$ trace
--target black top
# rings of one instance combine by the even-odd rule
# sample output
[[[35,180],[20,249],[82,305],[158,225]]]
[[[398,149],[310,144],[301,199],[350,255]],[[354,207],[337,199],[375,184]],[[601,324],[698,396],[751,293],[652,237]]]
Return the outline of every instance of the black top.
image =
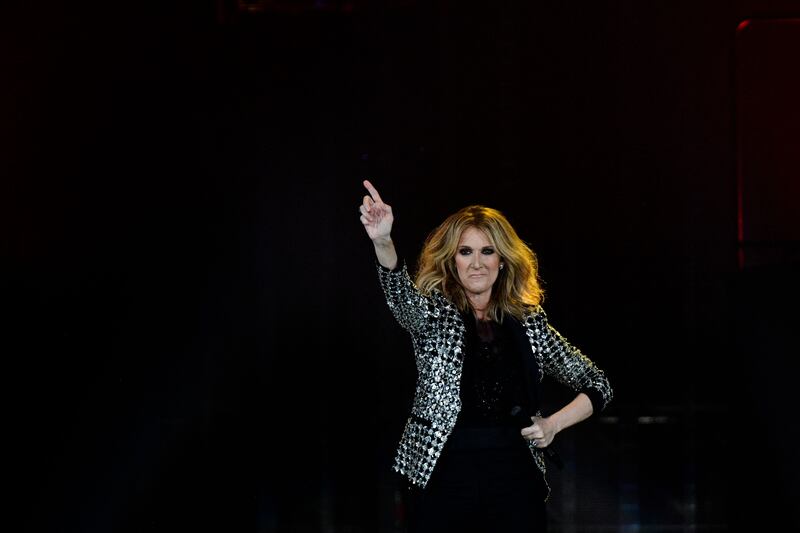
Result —
[[[514,340],[508,317],[502,325],[492,321],[479,321],[470,314],[464,316],[466,327],[466,347],[463,365],[460,391],[462,406],[458,421],[459,427],[495,427],[500,426],[519,427],[510,414],[514,406],[520,406],[529,417],[530,413],[530,401],[524,376],[523,357],[518,344]]]

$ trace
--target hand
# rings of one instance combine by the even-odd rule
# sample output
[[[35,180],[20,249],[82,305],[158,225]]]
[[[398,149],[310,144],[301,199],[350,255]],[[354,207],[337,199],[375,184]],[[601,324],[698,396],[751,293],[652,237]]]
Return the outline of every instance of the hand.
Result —
[[[555,423],[551,419],[537,416],[531,416],[532,425],[524,428],[521,431],[522,436],[528,441],[535,440],[535,447],[540,448],[544,448],[551,444],[558,430]]]
[[[361,214],[360,219],[364,226],[370,239],[374,241],[385,240],[389,240],[393,221],[392,207],[383,202],[378,192],[368,180],[364,180],[363,184],[368,190],[370,194],[363,197],[363,202],[359,209]]]

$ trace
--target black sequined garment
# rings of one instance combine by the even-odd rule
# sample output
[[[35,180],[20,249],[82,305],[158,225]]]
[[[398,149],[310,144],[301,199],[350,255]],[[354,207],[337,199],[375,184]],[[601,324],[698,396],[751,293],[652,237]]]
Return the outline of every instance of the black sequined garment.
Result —
[[[513,318],[507,318],[504,325],[491,321],[476,320],[471,315],[463,316],[466,326],[466,347],[462,373],[460,392],[462,404],[457,423],[459,427],[485,427],[504,426],[517,427],[510,411],[517,405],[527,413],[531,412],[528,397],[525,389],[524,370],[522,362],[523,356],[511,338],[512,332],[507,322]]]

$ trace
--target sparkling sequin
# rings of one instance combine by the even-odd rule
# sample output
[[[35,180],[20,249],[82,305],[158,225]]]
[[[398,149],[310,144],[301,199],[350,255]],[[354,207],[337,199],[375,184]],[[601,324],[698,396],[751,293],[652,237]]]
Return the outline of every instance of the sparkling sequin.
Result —
[[[388,306],[399,324],[411,334],[418,375],[415,398],[396,453],[393,469],[408,478],[410,482],[421,487],[425,487],[462,408],[459,392],[463,365],[465,326],[457,308],[439,292],[435,291],[428,297],[420,293],[411,280],[406,266],[390,271],[378,265],[378,275]],[[588,388],[598,391],[604,404],[594,408],[601,411],[613,398],[612,390],[604,374],[592,361],[573,346],[548,324],[545,312],[540,306],[534,306],[526,313],[523,323],[530,342],[532,354],[538,363],[540,382],[545,374],[576,391]],[[535,463],[544,477],[547,473],[542,450],[534,447],[529,441],[529,448]]]

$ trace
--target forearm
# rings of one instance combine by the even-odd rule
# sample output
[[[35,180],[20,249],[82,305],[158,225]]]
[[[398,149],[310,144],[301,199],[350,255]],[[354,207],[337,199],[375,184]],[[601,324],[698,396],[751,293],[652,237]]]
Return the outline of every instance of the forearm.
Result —
[[[579,393],[574,400],[555,413],[548,417],[555,426],[557,433],[590,417],[593,412],[593,407],[591,401],[587,395],[583,393]]]
[[[374,246],[377,259],[382,266],[391,270],[393,270],[397,267],[398,257],[393,242],[390,237],[379,239],[372,240]]]

